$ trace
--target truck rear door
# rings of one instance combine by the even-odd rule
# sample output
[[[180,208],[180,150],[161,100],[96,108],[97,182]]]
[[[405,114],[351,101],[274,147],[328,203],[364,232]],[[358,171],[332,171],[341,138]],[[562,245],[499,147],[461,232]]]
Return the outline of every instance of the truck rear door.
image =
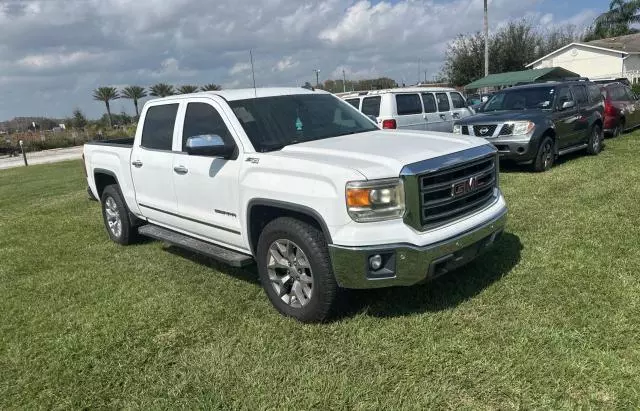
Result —
[[[173,184],[173,153],[172,149],[174,138],[176,120],[179,106],[178,102],[170,103],[164,101],[147,105],[141,119],[142,129],[136,137],[131,155],[131,172],[136,194],[136,201],[143,215],[151,221],[167,225],[175,225],[177,221],[177,202]]]
[[[172,176],[178,203],[178,212],[184,219],[180,227],[190,232],[234,247],[244,247],[240,224],[238,182],[242,160],[239,156],[240,142],[235,140],[232,132],[233,128],[220,103],[208,98],[204,97],[191,99],[183,104],[179,116],[179,128],[178,133],[180,145],[174,156],[173,168],[174,172]],[[227,159],[202,155],[189,155],[186,151],[187,139],[191,137],[219,135],[227,144],[235,146],[237,155],[233,158]]]

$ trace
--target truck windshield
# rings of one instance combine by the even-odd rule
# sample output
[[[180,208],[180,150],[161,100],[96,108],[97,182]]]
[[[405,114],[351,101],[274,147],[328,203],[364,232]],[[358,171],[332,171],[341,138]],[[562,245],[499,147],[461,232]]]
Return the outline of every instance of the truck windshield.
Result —
[[[484,106],[482,110],[484,112],[508,110],[543,109],[552,109],[554,97],[554,87],[537,87],[512,90],[504,90],[494,95]]]
[[[340,136],[377,130],[377,126],[366,117],[354,109],[347,103],[327,94],[301,94],[293,95],[260,98],[232,101],[229,104],[241,124],[256,150],[262,152],[278,150],[288,145]]]

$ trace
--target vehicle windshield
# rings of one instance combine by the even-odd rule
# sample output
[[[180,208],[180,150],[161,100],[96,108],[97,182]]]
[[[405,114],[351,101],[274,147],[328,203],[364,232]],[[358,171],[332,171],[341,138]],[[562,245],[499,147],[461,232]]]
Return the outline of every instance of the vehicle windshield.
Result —
[[[301,94],[293,95],[260,98],[232,101],[229,104],[240,122],[254,147],[258,151],[262,152],[278,150],[288,145],[340,136],[377,130],[377,126],[347,103],[331,95],[325,94]]]
[[[491,97],[489,101],[484,106],[482,110],[484,112],[508,110],[547,109],[551,110],[553,106],[554,94],[554,87],[535,87],[529,88],[510,90],[509,89],[499,92]]]

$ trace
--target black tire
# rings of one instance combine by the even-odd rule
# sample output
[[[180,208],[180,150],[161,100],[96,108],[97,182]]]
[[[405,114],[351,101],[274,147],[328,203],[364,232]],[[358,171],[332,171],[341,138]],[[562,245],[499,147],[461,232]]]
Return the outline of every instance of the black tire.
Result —
[[[293,218],[283,217],[270,222],[261,233],[258,243],[256,257],[259,274],[262,285],[268,297],[276,309],[285,316],[289,316],[306,323],[322,322],[328,319],[333,313],[337,304],[339,290],[334,275],[326,241],[322,232],[313,226]],[[297,298],[291,298],[289,294],[294,295],[293,288],[296,282],[294,268],[289,261],[288,266],[292,268],[272,267],[272,273],[284,277],[294,276],[282,284],[270,278],[269,263],[277,261],[269,249],[284,244],[292,244],[292,254],[298,255],[300,249],[308,262],[309,271],[305,268],[295,270],[313,279],[310,293],[303,294],[303,298],[308,296],[306,304],[301,301],[296,304]],[[280,287],[280,295],[275,287]],[[289,298],[289,302],[284,301]]]
[[[118,186],[116,185],[110,185],[104,188],[101,198],[101,206],[104,224],[107,232],[111,240],[122,245],[127,245],[136,241],[138,237],[136,228],[132,224],[130,218],[128,209]],[[110,221],[113,223],[114,213],[119,219],[120,230],[113,229],[113,224],[110,225]],[[108,206],[115,204],[115,207]]]
[[[592,128],[590,136],[588,142],[587,153],[591,155],[597,155],[601,152],[603,145],[604,138],[603,133],[601,127],[596,123]]]
[[[544,136],[539,146],[537,151],[536,156],[532,164],[533,170],[536,172],[544,172],[549,170],[553,165],[555,159],[555,155],[554,142],[553,138],[549,136]]]
[[[619,137],[622,132],[622,128],[623,124],[621,120],[616,126],[611,133],[611,137],[614,138]]]
[[[617,134],[616,137],[621,135],[625,132],[626,128],[626,123],[625,119],[620,119],[618,126],[619,129]]]

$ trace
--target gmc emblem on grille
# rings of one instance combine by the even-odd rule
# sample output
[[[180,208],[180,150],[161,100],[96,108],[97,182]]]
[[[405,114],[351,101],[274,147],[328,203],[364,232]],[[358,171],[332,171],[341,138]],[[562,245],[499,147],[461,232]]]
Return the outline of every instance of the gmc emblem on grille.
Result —
[[[478,177],[472,177],[468,179],[468,180],[453,184],[452,183],[451,197],[457,197],[465,195],[479,189],[486,184],[483,182],[479,181]]]
[[[489,131],[490,130],[486,127],[484,127],[479,130],[480,134],[484,135],[488,133]]]

